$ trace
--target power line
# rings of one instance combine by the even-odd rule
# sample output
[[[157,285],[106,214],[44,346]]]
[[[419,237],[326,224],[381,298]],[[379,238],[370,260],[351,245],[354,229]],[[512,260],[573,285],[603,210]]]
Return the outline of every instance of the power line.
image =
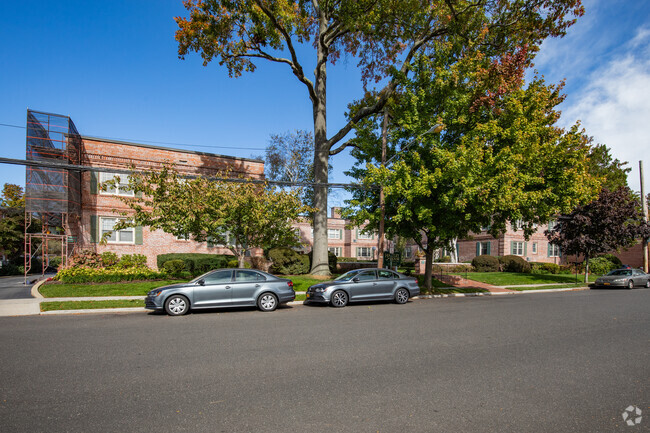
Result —
[[[132,170],[107,167],[99,167],[52,162],[16,159],[0,157],[0,163],[16,165],[22,165],[30,167],[37,167],[56,168],[64,170],[100,172],[123,174],[131,174]],[[238,178],[206,177],[207,179],[215,181],[242,183],[267,184],[284,187],[292,186],[305,187],[313,187],[324,186],[328,188],[334,188],[371,189],[375,187],[368,187],[363,185],[351,183],[332,183],[298,182],[278,181],[258,179]],[[181,175],[182,177],[193,179],[200,177],[199,175]]]

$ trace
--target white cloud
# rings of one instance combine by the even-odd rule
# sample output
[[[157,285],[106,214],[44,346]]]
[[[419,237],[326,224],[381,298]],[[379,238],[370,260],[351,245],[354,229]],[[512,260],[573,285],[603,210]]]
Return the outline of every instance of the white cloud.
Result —
[[[631,41],[621,48],[621,54],[612,56],[604,64],[593,71],[587,78],[587,84],[577,93],[571,95],[563,111],[563,121],[570,125],[579,119],[589,135],[593,136],[596,142],[605,144],[612,149],[612,154],[618,159],[629,162],[629,166],[633,169],[628,178],[629,185],[635,190],[639,190],[638,161],[650,154],[650,27],[640,27]],[[650,160],[644,162],[646,177],[646,192],[649,188]]]

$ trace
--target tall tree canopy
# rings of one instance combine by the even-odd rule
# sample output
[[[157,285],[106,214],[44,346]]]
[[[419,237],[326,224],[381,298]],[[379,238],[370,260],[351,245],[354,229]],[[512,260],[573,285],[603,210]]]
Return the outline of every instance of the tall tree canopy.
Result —
[[[23,190],[21,186],[13,184],[5,183],[0,196],[0,253],[15,259],[19,257],[20,252],[23,250],[25,237],[25,200]]]
[[[353,153],[359,163],[348,173],[368,186],[383,185],[386,198],[386,233],[413,238],[426,253],[426,280],[429,285],[434,250],[449,246],[455,238],[463,238],[488,226],[494,236],[505,231],[507,223],[522,220],[527,236],[534,232],[534,227],[560,212],[569,212],[576,206],[595,198],[601,179],[589,173],[589,139],[577,124],[566,130],[555,125],[560,114],[556,107],[562,102],[561,86],[548,85],[537,76],[524,86],[523,74],[528,61],[524,51],[503,57],[497,62],[483,56],[480,51],[459,50],[457,45],[450,41],[439,46],[434,57],[421,56],[413,66],[412,79],[404,79],[388,110],[391,114],[388,156],[397,156],[389,168],[381,164],[377,150],[380,134],[381,116],[370,117],[359,124]],[[380,215],[376,189],[355,190],[347,214],[358,223],[368,219],[370,227],[378,227]],[[435,122],[445,123],[445,130],[440,136],[422,135]]]
[[[527,55],[531,55],[546,37],[564,35],[567,29],[583,11],[580,0],[457,0],[441,1],[407,0],[361,0],[357,1],[319,0],[241,0],[185,0],[190,17],[177,17],[178,30],[176,36],[181,57],[192,51],[200,53],[206,65],[214,59],[227,67],[231,76],[238,77],[245,71],[252,72],[256,67],[255,61],[264,60],[286,65],[293,75],[304,85],[312,104],[314,129],[314,177],[319,186],[315,190],[314,244],[312,274],[329,274],[327,250],[327,189],[329,157],[342,151],[350,143],[343,140],[356,124],[368,116],[380,112],[396,89],[400,77],[409,73],[413,61],[419,54],[435,52],[436,42],[454,35],[461,44],[480,40],[485,55],[498,56],[528,45]],[[327,66],[347,54],[356,59],[367,95],[362,105],[358,105],[343,127],[329,134],[327,128]],[[306,60],[300,56],[306,52],[313,57],[307,61],[315,66],[312,75],[305,71]]]
[[[130,187],[136,192],[143,192],[135,197],[119,197],[131,210],[123,214],[126,218],[115,225],[115,230],[138,225],[162,230],[180,237],[189,237],[198,242],[206,241],[227,247],[237,258],[242,268],[246,252],[254,248],[268,249],[278,246],[297,246],[299,241],[291,224],[303,213],[309,210],[301,202],[296,192],[276,190],[266,185],[237,181],[213,180],[202,177],[191,179],[184,178],[170,165],[157,172],[135,172],[129,176]],[[112,186],[117,180],[103,183],[103,188]]]
[[[589,266],[589,260],[599,254],[617,250],[622,247],[629,247],[640,239],[650,237],[650,226],[644,221],[638,199],[626,185],[614,191],[603,188],[597,199],[583,206],[579,206],[570,213],[559,217],[553,229],[545,231],[549,241],[560,246],[563,255],[570,255],[583,256],[586,263],[585,282],[588,282]]]

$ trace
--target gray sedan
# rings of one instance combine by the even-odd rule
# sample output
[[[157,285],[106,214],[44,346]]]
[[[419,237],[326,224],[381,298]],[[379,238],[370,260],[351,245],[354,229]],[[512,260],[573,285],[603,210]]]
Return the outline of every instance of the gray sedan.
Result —
[[[192,309],[256,306],[262,311],[273,311],[280,304],[292,301],[296,298],[292,280],[280,278],[261,271],[246,269],[217,269],[200,276],[186,283],[171,285],[158,288],[149,292],[145,300],[145,308],[155,310],[165,310],[169,315],[176,316],[185,314]]]
[[[634,287],[650,287],[650,276],[641,270],[633,269],[616,269],[603,276],[596,279],[595,286],[600,287],[626,287],[630,289]]]
[[[308,288],[305,303],[328,303],[334,307],[344,307],[350,302],[388,300],[393,300],[400,305],[406,303],[410,297],[419,295],[420,290],[416,279],[385,269],[361,269],[348,272],[331,281],[317,284]]]

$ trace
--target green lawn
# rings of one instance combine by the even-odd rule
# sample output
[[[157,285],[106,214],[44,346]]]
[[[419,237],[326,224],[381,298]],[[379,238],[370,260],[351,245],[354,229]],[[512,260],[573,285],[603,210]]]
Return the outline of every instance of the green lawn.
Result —
[[[144,300],[107,300],[105,301],[75,301],[53,302],[42,302],[39,309],[43,312],[47,311],[64,310],[96,309],[115,308],[129,308],[144,307]]]
[[[587,286],[582,281],[578,284],[564,284],[549,286],[544,286],[522,287],[510,287],[511,290],[523,291],[540,290],[552,289],[571,288],[581,288]]]
[[[162,280],[160,281],[148,281],[98,284],[84,283],[74,284],[46,283],[40,287],[39,291],[45,298],[60,297],[80,297],[103,296],[144,296],[152,289],[166,285],[184,282],[184,280]]]
[[[464,293],[482,293],[489,292],[489,290],[481,288],[466,287],[462,288],[455,287],[443,288],[439,288],[433,287],[433,294],[441,294]]]
[[[339,275],[334,275],[330,277],[317,277],[310,275],[277,275],[278,277],[283,278],[291,279],[294,284],[294,289],[296,292],[305,291],[312,285],[316,284],[320,282],[333,280]]]
[[[576,278],[575,274],[535,274],[523,273],[501,272],[471,272],[466,274],[458,274],[468,279],[498,286],[526,285],[531,284],[550,284],[555,283],[559,284],[576,283]],[[584,279],[584,275],[578,274],[578,282],[583,283]],[[598,276],[589,275],[589,281],[594,281]]]

